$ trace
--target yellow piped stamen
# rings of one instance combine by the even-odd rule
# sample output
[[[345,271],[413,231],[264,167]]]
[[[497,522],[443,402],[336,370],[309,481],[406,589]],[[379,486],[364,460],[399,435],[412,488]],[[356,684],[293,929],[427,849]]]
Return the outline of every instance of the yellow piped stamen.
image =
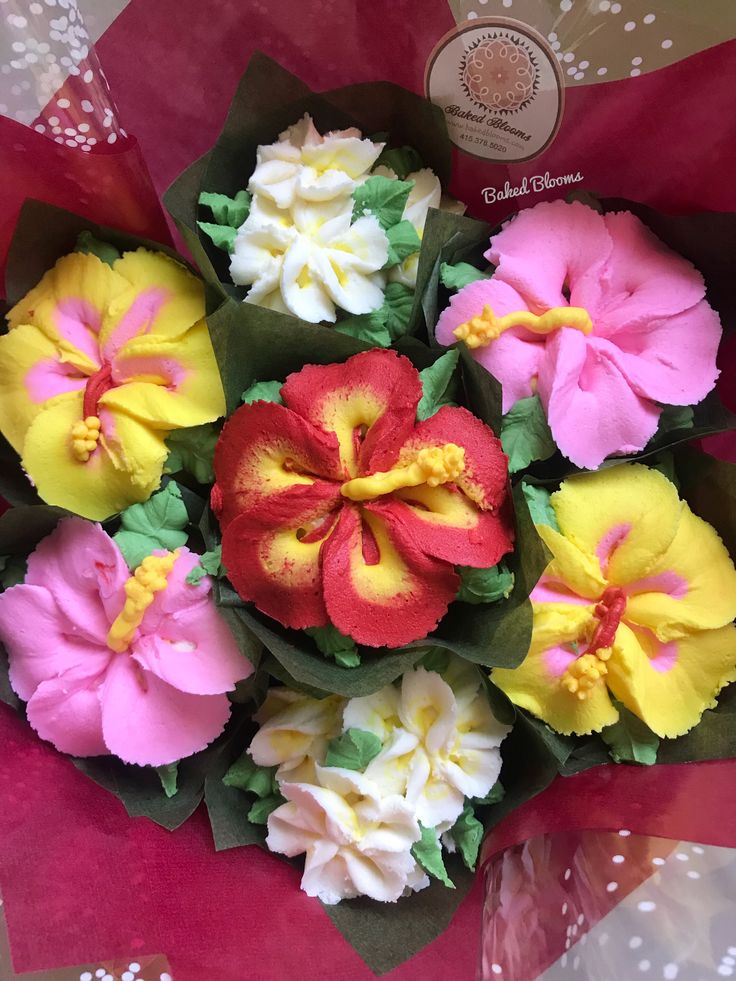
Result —
[[[560,685],[580,700],[584,700],[589,697],[597,682],[608,673],[606,663],[611,658],[612,648],[601,648],[593,653],[586,653],[571,663],[561,678]]]
[[[80,462],[87,462],[91,454],[96,448],[99,440],[101,423],[97,416],[89,416],[73,425],[71,433],[72,439],[72,451],[76,459]]]
[[[162,556],[148,555],[124,584],[126,599],[122,610],[110,627],[107,637],[107,646],[117,653],[123,653],[128,647],[156,593],[166,588],[167,578],[179,554],[177,549]]]
[[[465,470],[465,450],[452,442],[436,447],[428,447],[420,450],[412,463],[384,472],[379,472],[366,477],[355,478],[342,485],[341,492],[343,496],[355,501],[371,500],[402,488],[418,486],[424,484],[433,487],[455,480]]]
[[[519,311],[502,316],[495,315],[491,307],[485,304],[482,313],[460,324],[453,332],[454,336],[472,349],[483,347],[498,339],[503,332],[513,327],[522,327],[536,334],[546,335],[563,326],[578,330],[587,335],[592,332],[593,325],[589,313],[583,308],[570,306],[553,308],[540,315],[536,315],[528,311]]]

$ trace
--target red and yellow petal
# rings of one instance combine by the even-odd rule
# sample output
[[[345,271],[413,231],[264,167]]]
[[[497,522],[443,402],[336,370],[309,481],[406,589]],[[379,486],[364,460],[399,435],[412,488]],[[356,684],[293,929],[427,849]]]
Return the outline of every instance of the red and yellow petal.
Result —
[[[341,470],[337,440],[333,434],[321,431],[291,410],[275,403],[258,402],[240,407],[225,425],[215,450],[214,463],[216,482],[212,498],[223,529],[245,509],[250,509],[269,499],[273,499],[298,486],[310,486],[321,483],[320,478],[340,480]]]
[[[434,487],[425,484],[418,487],[398,491],[392,497],[381,499],[366,505],[368,510],[380,516],[395,528],[397,533],[420,548],[425,554],[454,564],[484,568],[492,567],[513,548],[513,527],[504,507],[501,511],[482,511],[461,491],[451,484]]]
[[[459,579],[451,565],[425,555],[421,549],[397,536],[394,529],[375,514],[352,505],[344,505],[335,530],[323,545],[322,562],[323,592],[330,621],[343,633],[365,645],[396,647],[427,636],[443,617],[459,586]]]
[[[484,511],[499,508],[506,498],[508,491],[508,460],[492,430],[466,409],[458,407],[443,407],[434,415],[417,425],[402,447],[397,461],[400,466],[413,461],[420,449],[451,443],[461,446],[465,452],[465,469],[455,482],[468,498]],[[380,469],[374,457],[369,461],[371,469]]]
[[[241,514],[229,523],[223,534],[223,561],[233,586],[243,599],[254,603],[258,609],[286,627],[297,629],[327,625],[328,619],[322,594],[320,554],[324,543],[334,530],[340,504],[339,486],[323,483],[307,487],[292,488],[288,509],[284,495],[277,499],[264,502],[253,511]]]
[[[409,360],[390,350],[373,350],[350,357],[345,363],[322,366],[309,365],[288,377],[282,391],[283,403],[326,433],[335,434],[339,443],[344,480],[366,471],[367,462],[379,451],[382,464],[371,469],[386,469],[394,463],[399,449],[414,425],[417,407],[422,395],[422,388],[418,373]]]

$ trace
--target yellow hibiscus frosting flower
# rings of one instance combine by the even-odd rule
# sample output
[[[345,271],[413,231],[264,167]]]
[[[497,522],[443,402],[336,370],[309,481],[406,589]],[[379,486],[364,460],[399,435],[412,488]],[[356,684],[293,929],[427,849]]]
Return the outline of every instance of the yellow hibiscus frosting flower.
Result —
[[[533,593],[534,625],[529,655],[518,669],[494,669],[492,679],[512,700],[563,734],[596,732],[618,720],[614,697],[662,737],[676,737],[692,729],[726,683],[736,680],[736,570],[716,531],[680,500],[673,484],[657,471],[633,463],[569,479],[550,497],[559,529],[539,524],[538,531],[554,556]]]
[[[73,253],[62,258],[8,314],[9,332],[0,339],[0,429],[21,457],[22,464],[44,501],[100,521],[136,502],[146,500],[159,484],[168,451],[164,441],[172,430],[212,422],[225,412],[224,394],[204,318],[203,285],[180,264],[165,255],[140,249],[125,254],[110,266],[91,254]]]

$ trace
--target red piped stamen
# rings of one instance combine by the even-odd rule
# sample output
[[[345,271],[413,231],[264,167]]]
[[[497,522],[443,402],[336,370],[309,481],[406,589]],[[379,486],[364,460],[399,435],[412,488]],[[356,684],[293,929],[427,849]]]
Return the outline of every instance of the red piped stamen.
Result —
[[[114,383],[112,377],[112,365],[109,363],[104,363],[100,369],[94,374],[90,376],[85,386],[83,404],[83,418],[97,416],[97,412],[98,402],[105,393],[114,387]]]
[[[297,533],[297,537],[303,544],[310,544],[320,541],[327,536],[333,525],[338,515],[338,509],[329,513],[317,521],[301,534]]]
[[[587,653],[593,653],[599,650],[611,647],[626,606],[626,596],[622,587],[607,587],[595,608],[594,614],[599,621],[587,650]]]
[[[367,521],[363,518],[362,523],[362,551],[363,559],[366,565],[371,566],[379,564],[381,556],[379,547],[374,534]]]

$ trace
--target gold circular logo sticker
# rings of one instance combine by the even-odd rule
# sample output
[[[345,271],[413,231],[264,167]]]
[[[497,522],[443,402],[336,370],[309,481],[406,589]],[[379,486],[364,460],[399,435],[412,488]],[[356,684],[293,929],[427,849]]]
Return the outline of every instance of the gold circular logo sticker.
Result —
[[[428,98],[444,110],[451,141],[462,150],[474,156],[500,163],[527,161],[537,156],[552,142],[560,124],[563,107],[563,77],[555,55],[544,38],[527,25],[507,18],[483,18],[463,23],[440,40],[428,60],[425,77],[425,90]]]

